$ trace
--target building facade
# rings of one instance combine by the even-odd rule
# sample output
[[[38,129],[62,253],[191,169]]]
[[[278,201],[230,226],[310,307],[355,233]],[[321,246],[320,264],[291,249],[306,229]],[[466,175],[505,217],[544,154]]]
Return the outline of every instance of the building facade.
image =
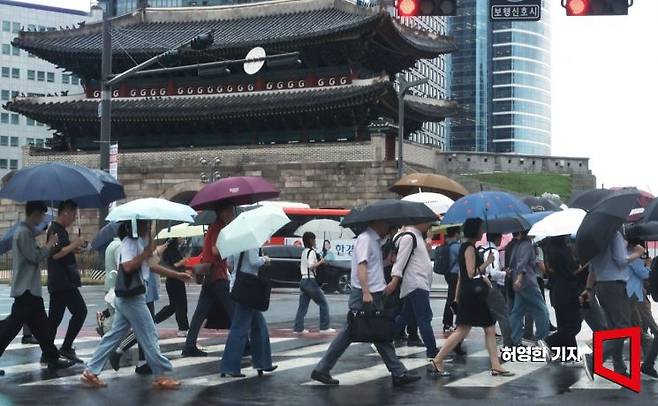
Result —
[[[458,4],[458,15],[448,19],[448,32],[454,37],[459,50],[449,56],[449,96],[459,103],[462,112],[448,121],[448,149],[456,151],[469,151],[547,155],[551,153],[550,11],[545,2],[542,7],[542,19],[538,22],[491,22],[489,18],[489,0],[461,0]]]
[[[0,41],[2,49],[0,55],[0,106],[4,105],[16,96],[33,96],[63,93],[82,93],[80,79],[71,73],[58,68],[54,65],[32,55],[16,46],[12,45],[12,41],[21,30],[30,31],[51,31],[63,26],[71,26],[88,19],[88,14],[83,12],[29,4],[5,0],[0,0]],[[9,171],[22,167],[22,158],[21,147],[30,144],[38,148],[45,146],[45,140],[54,134],[45,124],[0,107],[0,176],[4,176]]]

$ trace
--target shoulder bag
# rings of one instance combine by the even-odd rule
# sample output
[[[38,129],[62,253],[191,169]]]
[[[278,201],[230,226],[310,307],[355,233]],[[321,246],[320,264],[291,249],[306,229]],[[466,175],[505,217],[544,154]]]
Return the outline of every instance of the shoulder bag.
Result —
[[[146,288],[141,275],[141,269],[138,269],[132,272],[126,272],[121,262],[121,258],[120,256],[118,267],[114,291],[117,297],[131,297],[140,295],[146,293]]]
[[[230,293],[231,298],[238,303],[252,309],[263,311],[268,310],[270,301],[271,287],[268,280],[259,276],[247,273],[241,271],[241,266],[244,254],[244,252],[240,254],[236,272],[234,285]]]

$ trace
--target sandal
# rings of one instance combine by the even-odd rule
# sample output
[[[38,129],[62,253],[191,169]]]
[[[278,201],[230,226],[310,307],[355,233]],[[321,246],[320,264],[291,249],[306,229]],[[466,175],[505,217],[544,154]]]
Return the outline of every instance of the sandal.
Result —
[[[107,384],[98,378],[98,376],[94,374],[87,370],[84,370],[81,377],[80,376],[80,381],[87,386],[93,388],[102,388],[107,387]]]
[[[430,365],[431,365],[433,369],[432,373],[437,376],[442,377],[448,377],[452,375],[447,371],[443,370],[439,368],[434,360],[435,359],[430,359]]]
[[[171,378],[165,377],[160,377],[153,381],[153,385],[158,389],[169,390],[178,390],[181,385],[181,381],[178,381]]]
[[[510,377],[515,376],[515,374],[509,371],[505,370],[503,370],[491,369],[491,375],[493,376]]]

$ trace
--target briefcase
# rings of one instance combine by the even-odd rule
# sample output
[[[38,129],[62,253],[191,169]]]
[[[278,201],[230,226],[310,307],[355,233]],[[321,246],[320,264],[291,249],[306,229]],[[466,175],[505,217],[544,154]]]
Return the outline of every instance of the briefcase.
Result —
[[[347,318],[349,331],[352,342],[364,342],[368,343],[391,342],[394,340],[394,318],[386,311],[369,307],[362,310],[348,312]]]

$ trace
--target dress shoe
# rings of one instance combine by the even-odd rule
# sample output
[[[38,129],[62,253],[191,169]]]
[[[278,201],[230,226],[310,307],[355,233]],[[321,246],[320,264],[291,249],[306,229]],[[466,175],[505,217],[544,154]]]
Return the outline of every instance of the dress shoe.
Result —
[[[311,375],[311,379],[315,380],[322,383],[326,385],[339,385],[339,381],[331,377],[331,375],[327,373],[323,373],[315,370],[313,370]]]
[[[84,361],[78,357],[74,348],[65,348],[61,347],[59,351],[62,356],[76,363],[83,363]]]
[[[278,367],[278,365],[274,365],[269,368],[265,369],[257,369],[258,375],[259,376],[261,376],[265,373],[263,372],[267,372],[269,373],[275,371]]]
[[[69,368],[75,364],[74,362],[67,359],[62,358],[58,358],[56,359],[48,362],[48,369],[52,371],[56,370]]]
[[[152,370],[148,364],[144,364],[140,366],[137,366],[135,369],[135,373],[139,375],[150,375],[153,373]]]
[[[24,335],[22,338],[21,343],[25,345],[30,344],[39,344],[39,343],[33,335]]]
[[[219,375],[223,378],[229,377],[232,378],[243,378],[247,376],[241,373],[222,373]]]
[[[393,386],[398,387],[413,383],[421,379],[421,377],[420,376],[405,374],[399,377],[392,376]]]
[[[203,351],[196,347],[192,348],[194,349],[184,349],[182,352],[182,357],[205,357],[209,354],[207,352]]]

